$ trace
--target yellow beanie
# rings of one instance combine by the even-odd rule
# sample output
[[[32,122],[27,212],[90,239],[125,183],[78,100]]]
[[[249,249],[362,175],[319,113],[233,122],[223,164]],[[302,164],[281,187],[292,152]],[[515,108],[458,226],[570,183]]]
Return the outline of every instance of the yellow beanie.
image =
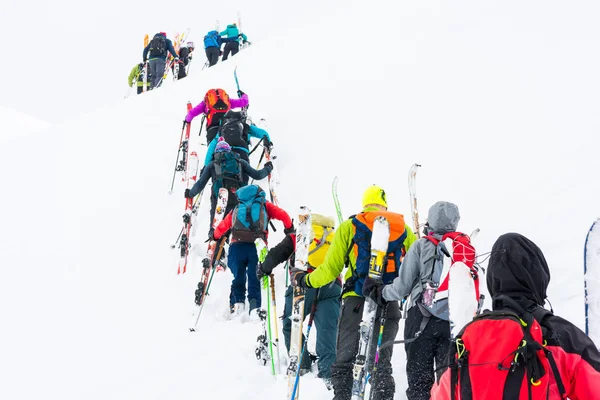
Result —
[[[385,192],[380,186],[373,185],[366,189],[363,195],[362,204],[363,208],[371,204],[375,204],[383,206],[387,208],[387,204]]]

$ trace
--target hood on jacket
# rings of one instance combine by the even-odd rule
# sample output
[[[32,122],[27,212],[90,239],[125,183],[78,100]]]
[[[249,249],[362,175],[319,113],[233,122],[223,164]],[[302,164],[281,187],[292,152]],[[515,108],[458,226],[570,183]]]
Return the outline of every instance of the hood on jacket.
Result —
[[[435,233],[443,235],[443,234],[456,231],[460,217],[458,207],[453,203],[442,201],[440,201],[431,206],[428,213],[428,222],[429,230]]]
[[[508,233],[499,237],[492,248],[487,274],[487,284],[489,292],[493,299],[500,295],[506,295],[518,301],[523,306],[529,309],[533,304],[523,304],[522,300],[527,299],[526,303],[534,302],[536,305],[543,306],[546,298],[546,293],[550,278],[550,271],[542,251],[532,241],[517,233]],[[502,304],[497,304],[494,300],[494,309],[501,308]]]

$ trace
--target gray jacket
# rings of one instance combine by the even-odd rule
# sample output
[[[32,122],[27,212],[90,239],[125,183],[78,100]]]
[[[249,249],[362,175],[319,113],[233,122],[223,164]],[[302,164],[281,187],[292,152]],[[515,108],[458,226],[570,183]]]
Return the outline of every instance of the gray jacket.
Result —
[[[430,280],[439,283],[443,267],[443,254],[436,255],[437,246],[425,238],[421,238],[412,245],[404,257],[398,276],[391,284],[385,286],[383,290],[383,298],[388,301],[394,301],[401,300],[410,294],[410,300],[406,309],[412,308],[420,297],[426,282]],[[460,216],[458,207],[452,203],[446,202],[437,202],[429,209],[428,222],[430,234],[437,239],[441,239],[443,234],[456,231]],[[448,305],[446,300],[435,302],[429,310],[432,314],[442,319],[448,320]],[[434,262],[437,258],[441,262]]]

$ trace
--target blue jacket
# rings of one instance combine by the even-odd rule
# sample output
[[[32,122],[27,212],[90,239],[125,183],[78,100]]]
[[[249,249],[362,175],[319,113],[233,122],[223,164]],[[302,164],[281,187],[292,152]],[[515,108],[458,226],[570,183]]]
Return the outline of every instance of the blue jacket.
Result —
[[[261,140],[265,137],[270,143],[270,137],[267,131],[263,129],[259,128],[254,125],[249,125],[248,138],[253,137]],[[209,165],[213,158],[215,148],[219,138],[220,138],[220,134],[219,133],[210,143],[208,147],[204,164],[205,166]],[[244,152],[249,153],[249,149],[247,148],[236,146],[232,146],[232,149],[240,150]]]
[[[208,32],[204,39],[204,47],[205,49],[213,47],[220,48],[223,43],[238,41],[237,36],[234,38],[222,38],[216,30]]]
[[[270,170],[264,167],[259,170],[254,169],[249,163],[244,160],[240,159],[240,164],[242,171],[242,176],[245,181],[240,183],[242,184],[239,186],[246,186],[248,182],[248,176],[256,180],[261,180],[268,176],[270,172]],[[210,162],[203,170],[201,175],[198,181],[194,185],[190,191],[190,195],[193,197],[197,196],[205,187],[209,180],[213,177],[214,173],[214,163]]]
[[[172,41],[165,36],[165,38],[167,50],[173,57],[178,57],[178,56],[173,46]],[[147,56],[151,46],[152,42],[150,39],[150,43],[144,48],[143,53],[143,57],[144,63],[147,59]],[[154,57],[150,58],[153,59],[161,59],[166,60],[167,58],[167,54],[164,54],[164,56]]]
[[[239,43],[240,39],[239,37],[238,39],[238,35],[240,35],[239,31],[236,25],[231,24],[227,26],[226,30],[220,32],[220,36],[225,36],[228,38],[234,38],[234,36]],[[241,33],[241,39],[243,39],[243,41],[247,41],[247,37],[245,34]]]

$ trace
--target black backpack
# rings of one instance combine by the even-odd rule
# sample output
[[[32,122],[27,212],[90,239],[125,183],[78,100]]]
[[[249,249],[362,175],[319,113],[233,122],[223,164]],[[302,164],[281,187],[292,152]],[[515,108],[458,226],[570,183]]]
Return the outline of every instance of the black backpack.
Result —
[[[244,118],[241,112],[229,111],[223,116],[219,132],[221,137],[232,147],[237,147],[248,148],[248,134],[249,126],[244,123]]]
[[[166,39],[162,34],[156,34],[150,43],[149,53],[151,57],[155,57],[166,56],[167,52],[167,48]]]
[[[239,157],[236,153],[229,151],[231,152],[218,152],[214,154],[213,163],[214,167],[213,186],[213,193],[217,195],[221,187],[225,188],[229,191],[228,204],[230,206],[236,204],[236,196],[235,196],[237,189],[241,187],[243,181],[242,178],[242,168]]]

